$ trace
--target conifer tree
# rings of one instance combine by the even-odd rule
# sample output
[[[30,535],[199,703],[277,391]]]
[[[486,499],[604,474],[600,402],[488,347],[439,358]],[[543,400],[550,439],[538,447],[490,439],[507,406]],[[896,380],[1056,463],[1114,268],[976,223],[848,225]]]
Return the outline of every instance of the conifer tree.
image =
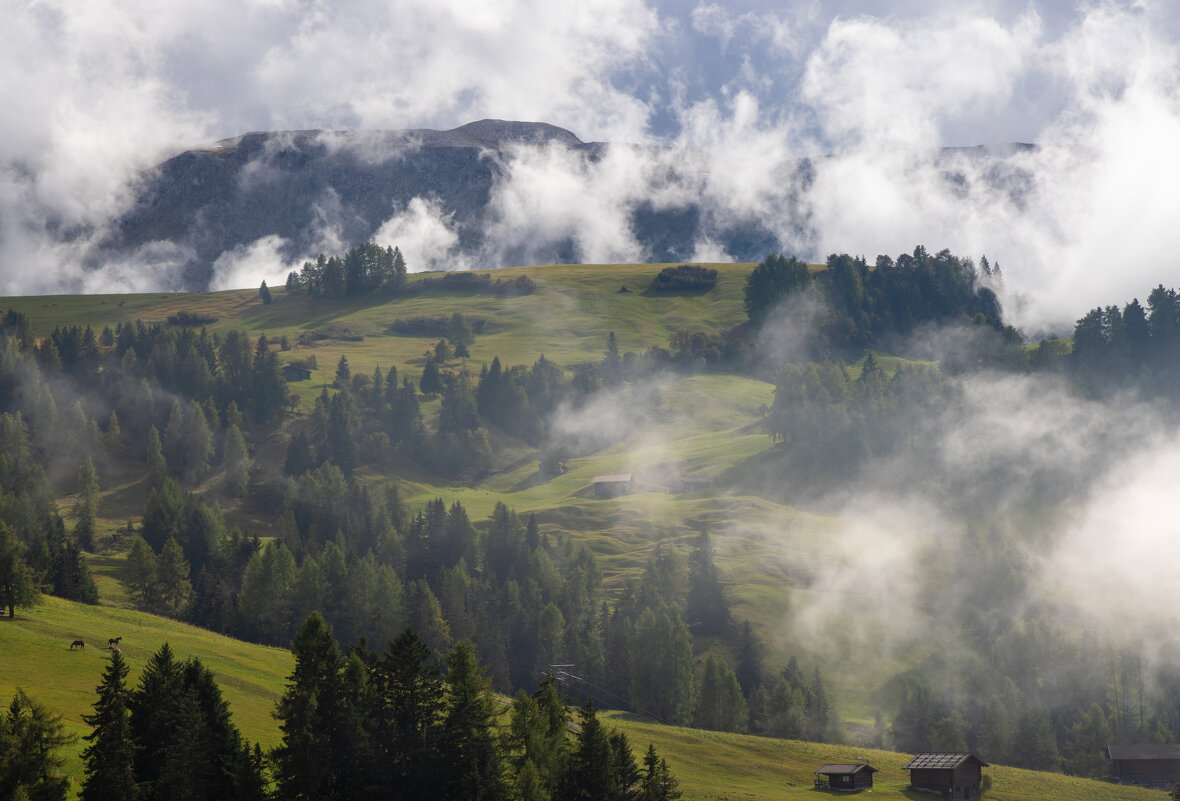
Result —
[[[649,748],[645,754],[643,762],[645,772],[641,781],[640,801],[674,801],[682,796],[678,788],[678,781],[669,771],[666,761],[658,756],[653,744],[649,744]]]
[[[16,606],[31,606],[39,600],[40,594],[35,581],[33,571],[24,558],[25,548],[11,527],[0,520],[0,609],[7,608],[8,618],[14,618]]]
[[[179,700],[182,693],[181,666],[176,660],[169,645],[165,643],[149,660],[141,676],[139,684],[129,696],[130,723],[136,747],[134,758],[134,776],[139,784],[140,798],[147,801],[163,798],[158,784],[165,762],[165,751],[171,739],[171,732],[176,724]]]
[[[153,609],[157,601],[157,570],[155,553],[141,535],[136,534],[132,537],[131,546],[125,562],[120,580],[136,604],[142,609]]]
[[[98,697],[94,704],[94,713],[82,717],[94,730],[83,738],[89,742],[82,755],[85,768],[85,777],[80,797],[82,801],[134,801],[138,795],[134,774],[134,750],[129,707],[129,693],[126,683],[129,668],[118,649],[111,651],[109,664],[104,671],[102,681],[96,689]]]
[[[447,655],[447,707],[440,736],[440,753],[446,768],[445,780],[440,788],[441,797],[463,801],[496,801],[507,797],[507,790],[495,728],[496,709],[488,682],[476,660],[474,647],[468,641],[459,641]]]
[[[707,530],[702,530],[693,551],[688,560],[689,574],[686,613],[687,622],[697,633],[716,634],[724,630],[729,621],[729,607],[720,582],[720,574],[714,562],[711,540]]]
[[[249,456],[249,452],[240,429],[235,425],[231,424],[226,433],[223,460],[225,467],[225,477],[226,487],[234,496],[240,496],[245,493],[252,464]]]
[[[431,650],[412,629],[406,627],[389,646],[385,656],[372,667],[373,684],[376,695],[379,742],[386,770],[386,782],[389,786],[402,788],[404,800],[432,798],[439,778],[436,754],[441,714],[444,707],[444,685],[438,666],[431,659]]]
[[[340,388],[348,386],[351,381],[351,371],[346,356],[342,354],[336,368],[334,379],[334,386]]]
[[[157,596],[164,610],[171,614],[179,614],[184,611],[192,595],[192,586],[189,580],[190,566],[184,555],[183,551],[175,538],[170,537],[165,543],[156,561]]]
[[[6,798],[34,801],[66,801],[69,789],[69,778],[60,770],[66,761],[60,753],[61,748],[74,742],[77,738],[66,733],[60,715],[51,714],[44,706],[30,698],[24,691],[18,689],[5,715],[0,718],[0,787]]]
[[[437,364],[432,356],[426,360],[421,378],[419,381],[419,389],[423,395],[436,395],[442,391],[442,383]]]
[[[280,801],[309,801],[336,797],[338,784],[345,778],[337,775],[335,767],[340,763],[338,729],[347,701],[344,697],[340,672],[342,662],[328,625],[318,612],[313,612],[307,619],[292,643],[291,649],[295,657],[295,667],[276,711],[283,737],[281,745],[273,752],[277,789],[276,798]]]
[[[96,515],[99,497],[98,480],[92,459],[88,456],[80,466],[78,474],[78,497],[71,514],[76,522],[74,532],[75,538],[81,547],[89,551],[94,551],[97,519]]]
[[[167,476],[167,464],[163,452],[161,440],[157,429],[154,425],[149,428],[146,455],[149,479],[152,486],[159,486]]]

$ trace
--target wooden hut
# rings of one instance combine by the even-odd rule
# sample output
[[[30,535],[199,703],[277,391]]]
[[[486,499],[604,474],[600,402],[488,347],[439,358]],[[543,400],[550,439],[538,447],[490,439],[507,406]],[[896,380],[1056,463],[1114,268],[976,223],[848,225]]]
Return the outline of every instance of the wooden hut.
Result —
[[[973,801],[981,798],[982,773],[981,769],[990,765],[971,753],[924,753],[914,756],[903,768],[910,771],[911,788],[935,792],[950,801]]]
[[[1137,785],[1149,788],[1170,789],[1180,782],[1180,744],[1146,744],[1144,745],[1107,745],[1106,752],[1111,761],[1111,773],[1118,783],[1128,785]]]
[[[311,370],[304,366],[296,364],[288,364],[283,366],[282,370],[282,374],[285,380],[289,382],[308,380],[311,378]]]
[[[855,763],[826,764],[814,771],[816,775],[815,786],[820,789],[826,789],[842,791],[855,791],[863,789],[871,789],[873,785],[873,775],[877,770],[866,763],[859,761]]]
[[[632,473],[627,473],[594,476],[592,480],[595,496],[599,498],[611,498],[631,493],[632,487]]]

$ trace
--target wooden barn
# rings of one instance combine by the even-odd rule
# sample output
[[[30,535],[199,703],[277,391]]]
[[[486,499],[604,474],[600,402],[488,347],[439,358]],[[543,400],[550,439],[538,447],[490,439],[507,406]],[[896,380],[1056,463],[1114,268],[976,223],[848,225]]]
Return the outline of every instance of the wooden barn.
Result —
[[[1169,790],[1180,782],[1180,744],[1147,744],[1145,745],[1107,745],[1106,751],[1111,763],[1111,774],[1119,784],[1130,785],[1138,785],[1143,787]]]
[[[592,481],[595,497],[602,498],[609,498],[616,497],[630,493],[632,489],[632,481],[633,477],[631,473],[621,473],[595,476]]]
[[[914,789],[932,791],[951,801],[973,801],[981,798],[982,773],[981,769],[990,765],[971,753],[922,753],[914,757],[902,767],[910,772],[910,783]]]
[[[282,367],[282,374],[284,379],[289,382],[308,380],[311,378],[311,370],[304,366],[293,364],[287,364]]]
[[[859,761],[855,763],[826,764],[814,771],[816,775],[815,784],[816,788],[840,791],[854,791],[873,788],[873,775],[877,770],[866,763]]]

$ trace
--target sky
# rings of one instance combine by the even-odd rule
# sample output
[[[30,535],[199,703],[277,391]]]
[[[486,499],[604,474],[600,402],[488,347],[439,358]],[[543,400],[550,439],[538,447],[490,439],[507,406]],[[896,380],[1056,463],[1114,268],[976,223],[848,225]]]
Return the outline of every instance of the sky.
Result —
[[[1180,182],[1166,179],[1180,168],[1180,88],[1177,84],[1180,14],[1164,2],[789,2],[665,2],[658,0],[491,0],[478,4],[456,0],[174,2],[166,13],[145,0],[0,0],[0,293],[168,288],[169,276],[152,252],[82,270],[90,243],[130,203],[142,171],[187,148],[256,130],[451,128],[482,118],[544,121],[570,129],[583,140],[663,145],[665,155],[637,165],[632,154],[593,169],[551,153],[522,155],[499,189],[499,235],[505,240],[557,232],[601,243],[593,255],[614,259],[643,258],[625,227],[626,209],[641,197],[696,198],[717,215],[760,220],[798,255],[817,260],[832,252],[897,255],[919,244],[1001,262],[1007,282],[1006,308],[1014,320],[1032,328],[1061,327],[1094,305],[1125,302],[1176,275],[1172,255],[1180,245]],[[929,154],[937,148],[1036,142],[1040,149],[1004,159],[1004,167],[1031,176],[1033,192],[1017,205],[974,180],[978,165],[967,165],[969,191],[950,191]],[[425,197],[415,208],[392,213],[386,227],[421,245],[423,262],[446,261],[449,233]],[[802,199],[815,230],[806,241],[791,239],[783,168],[802,156],[845,154],[823,166]],[[227,257],[223,280],[248,285],[273,249],[260,242],[248,259]],[[553,217],[531,227],[513,221],[512,208]],[[702,240],[697,255],[722,260],[729,255]],[[674,186],[662,181],[670,163],[684,171]]]

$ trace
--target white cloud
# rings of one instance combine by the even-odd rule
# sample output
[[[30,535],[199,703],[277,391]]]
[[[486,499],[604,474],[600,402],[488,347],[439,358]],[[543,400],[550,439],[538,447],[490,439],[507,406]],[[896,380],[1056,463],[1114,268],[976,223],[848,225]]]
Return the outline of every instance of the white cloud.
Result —
[[[299,264],[287,264],[279,252],[284,240],[272,234],[222,254],[214,263],[209,287],[212,291],[258,287],[265,280],[269,286],[282,286],[289,272],[299,269]]]
[[[414,197],[405,209],[383,223],[373,239],[375,243],[384,247],[398,247],[406,261],[408,269],[413,272],[462,269],[470,266],[465,259],[456,253],[458,236],[452,228],[450,218],[441,211],[436,203],[420,197]]]

